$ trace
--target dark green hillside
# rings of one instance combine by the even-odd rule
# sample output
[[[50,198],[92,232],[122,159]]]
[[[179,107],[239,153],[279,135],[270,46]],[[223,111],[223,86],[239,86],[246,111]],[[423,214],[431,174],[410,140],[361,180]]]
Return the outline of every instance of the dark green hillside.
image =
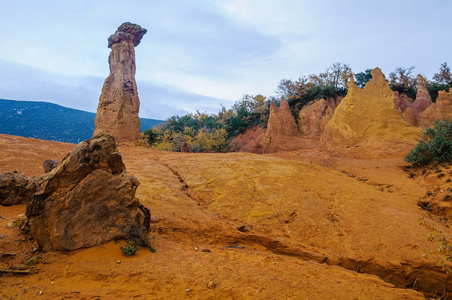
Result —
[[[91,138],[94,128],[94,123],[95,113],[88,112],[69,108],[46,102],[25,101],[5,100],[0,98],[0,134],[7,134],[61,142],[76,143]],[[141,130],[151,128],[163,121],[148,119],[141,118]]]

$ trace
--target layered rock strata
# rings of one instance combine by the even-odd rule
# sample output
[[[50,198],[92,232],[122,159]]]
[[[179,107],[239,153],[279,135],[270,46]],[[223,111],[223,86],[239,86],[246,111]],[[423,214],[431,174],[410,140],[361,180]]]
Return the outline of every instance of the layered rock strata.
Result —
[[[36,191],[31,202],[27,205],[26,212],[28,219],[28,227],[32,236],[43,251],[56,250],[74,250],[101,244],[116,238],[126,238],[132,233],[140,232],[144,235],[149,230],[150,216],[149,210],[141,205],[135,195],[139,182],[135,177],[128,175],[121,156],[117,150],[114,139],[111,135],[101,134],[81,143],[72,150],[55,169],[39,178],[36,184]]]
[[[140,122],[138,114],[140,104],[135,77],[136,68],[135,59],[135,52],[134,48],[140,43],[141,39],[147,30],[137,25],[129,23],[124,23],[118,29],[108,40],[108,47],[112,49],[109,58],[110,74],[105,81],[102,90],[95,120],[95,130],[93,136],[102,133],[107,133],[113,135],[118,143],[127,142],[132,142],[140,139]]]

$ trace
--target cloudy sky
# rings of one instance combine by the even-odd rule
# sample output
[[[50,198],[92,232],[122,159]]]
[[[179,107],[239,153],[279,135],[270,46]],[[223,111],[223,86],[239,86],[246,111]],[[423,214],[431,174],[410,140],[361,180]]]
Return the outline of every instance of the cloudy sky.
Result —
[[[137,70],[136,77],[141,104],[140,117],[164,119],[176,114],[181,115],[198,110],[215,114],[223,104],[228,108],[245,94],[275,95],[278,82],[282,79],[322,72],[334,62],[348,63],[355,73],[379,66],[386,75],[397,67],[416,67],[415,71],[430,79],[444,61],[452,64],[451,18],[452,0],[382,0],[376,1],[346,0],[121,0],[17,0],[2,2],[0,24],[1,43],[0,52],[0,99],[46,101],[95,113],[103,82],[109,73],[107,39],[124,22],[136,23],[149,30],[136,50]]]

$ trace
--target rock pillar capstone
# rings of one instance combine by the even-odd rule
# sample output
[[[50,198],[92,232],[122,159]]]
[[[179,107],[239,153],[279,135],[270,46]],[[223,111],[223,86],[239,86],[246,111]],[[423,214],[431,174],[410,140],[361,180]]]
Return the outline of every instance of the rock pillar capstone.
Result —
[[[117,143],[134,142],[140,138],[140,121],[138,116],[140,103],[138,96],[137,87],[135,79],[136,66],[135,61],[135,52],[134,47],[137,47],[147,30],[138,25],[126,22],[122,24],[113,35],[108,38],[108,47],[112,49],[109,58],[110,73],[104,83],[99,101],[95,123],[95,130],[93,136],[102,133],[107,133],[113,135]]]

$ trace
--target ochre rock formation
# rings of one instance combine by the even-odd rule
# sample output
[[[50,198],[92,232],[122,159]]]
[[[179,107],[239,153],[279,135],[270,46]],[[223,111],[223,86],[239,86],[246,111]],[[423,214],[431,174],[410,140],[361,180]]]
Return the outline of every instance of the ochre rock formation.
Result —
[[[258,154],[262,154],[265,142],[265,129],[257,125],[247,129],[244,133],[240,133],[238,136],[233,138],[231,142],[231,151],[254,153]]]
[[[20,204],[24,204],[29,202],[32,200],[35,189],[36,183],[36,177],[28,178],[19,174],[12,172],[7,172],[0,174],[0,205],[6,206]]]
[[[136,67],[135,62],[135,52],[134,47],[138,45],[141,39],[147,30],[137,25],[128,23],[124,23],[118,29],[108,40],[108,47],[112,49],[109,58],[110,74],[105,81],[102,90],[95,120],[95,130],[93,136],[102,133],[107,133],[113,135],[118,143],[127,142],[132,142],[140,139],[140,122],[138,114],[140,105],[135,78]]]
[[[428,127],[432,125],[435,120],[439,120],[448,119],[452,120],[452,90],[449,88],[449,92],[443,91],[438,91],[438,96],[436,102],[430,106],[423,112],[419,115],[420,121],[420,125],[423,127]]]
[[[431,97],[425,84],[424,78],[420,74],[418,77],[418,81],[416,99],[412,102],[404,98],[397,92],[394,93],[394,103],[398,111],[409,124],[415,126],[420,126],[420,114],[428,108],[432,103]]]
[[[337,105],[332,99],[326,100],[322,98],[322,99],[312,102],[307,105],[303,106],[299,113],[298,126],[299,130],[303,135],[307,135],[312,138],[319,139],[327,123],[332,117],[335,109]]]
[[[281,151],[286,151],[295,150],[299,147],[293,147],[292,140],[297,137],[302,137],[298,130],[293,116],[291,112],[287,101],[282,99],[278,108],[273,101],[271,105],[269,119],[265,136],[265,140],[264,153],[273,153]]]
[[[150,215],[148,210],[140,204],[135,195],[139,182],[135,177],[128,175],[112,136],[103,133],[77,145],[63,160],[57,168],[38,179],[33,200],[27,205],[26,214],[28,218],[28,226],[31,234],[43,251],[56,250],[72,250],[101,244],[116,238],[125,238],[133,231],[145,232],[149,229]]]
[[[412,126],[405,122],[398,112],[394,104],[394,95],[380,69],[376,68],[371,72],[372,78],[362,90],[355,85],[353,78],[350,82],[347,95],[341,102],[336,109],[332,118],[327,124],[321,139],[324,144],[328,147],[345,147],[357,145],[364,146],[364,149],[376,155],[388,155],[399,154],[406,151],[414,145],[420,133],[420,129]]]

